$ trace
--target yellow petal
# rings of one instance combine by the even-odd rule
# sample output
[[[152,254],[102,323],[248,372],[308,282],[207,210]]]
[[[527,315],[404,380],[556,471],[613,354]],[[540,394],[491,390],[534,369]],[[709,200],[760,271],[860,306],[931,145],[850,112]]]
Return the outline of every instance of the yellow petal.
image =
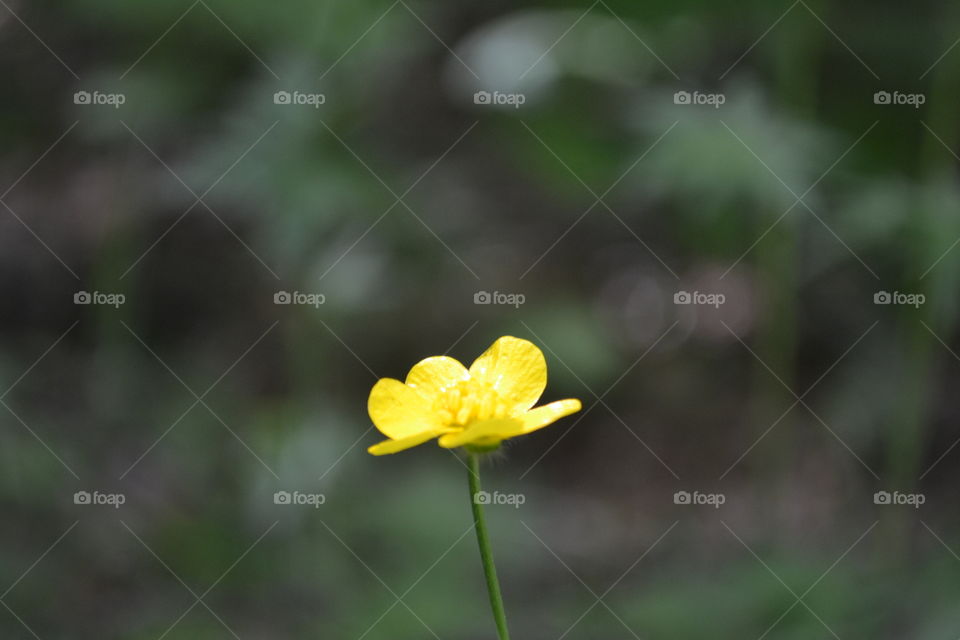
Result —
[[[416,446],[448,431],[447,429],[437,429],[429,431],[423,432],[405,438],[385,440],[368,448],[368,452],[373,455],[380,455],[391,454]]]
[[[576,399],[566,399],[553,402],[533,409],[518,417],[523,424],[522,434],[526,434],[549,425],[557,420],[580,410],[582,406],[580,401]]]
[[[495,341],[483,354],[474,361],[469,370],[471,376],[496,390],[502,399],[507,403],[509,415],[515,415],[525,411],[534,405],[544,391],[547,381],[547,371],[545,359],[540,349],[528,341],[510,336],[504,336]]]
[[[375,426],[385,435],[392,439],[400,439],[435,430],[440,426],[439,419],[431,410],[431,404],[412,388],[395,379],[385,378],[378,381],[371,390],[368,402],[368,412]]]
[[[405,383],[416,390],[424,398],[432,402],[449,387],[469,377],[467,369],[456,359],[445,356],[437,356],[424,359],[415,365],[408,374]]]
[[[441,436],[439,443],[440,447],[451,448],[472,444],[481,444],[485,445],[498,443],[502,440],[523,433],[524,425],[522,420],[510,418],[479,421],[474,423],[466,429]]]
[[[439,445],[446,448],[452,448],[471,444],[484,445],[494,445],[505,439],[527,434],[551,424],[557,420],[580,410],[581,402],[576,399],[567,399],[550,403],[536,408],[514,418],[485,420],[474,423],[464,430],[440,436]]]

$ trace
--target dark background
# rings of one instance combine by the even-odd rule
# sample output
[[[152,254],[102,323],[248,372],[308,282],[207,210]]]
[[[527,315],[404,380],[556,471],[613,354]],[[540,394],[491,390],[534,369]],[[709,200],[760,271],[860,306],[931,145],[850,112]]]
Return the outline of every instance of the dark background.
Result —
[[[433,444],[381,459],[364,453],[379,437],[366,416],[366,396],[377,377],[402,377],[417,359],[447,352],[467,363],[503,333],[531,339],[545,351],[551,376],[544,401],[578,396],[585,410],[534,435],[513,441],[484,470],[487,489],[524,496],[524,505],[487,508],[509,617],[516,638],[908,638],[950,640],[960,637],[960,521],[957,514],[958,283],[960,11],[948,2],[644,2],[548,3],[227,1],[3,0],[0,10],[0,169],[0,401],[0,638],[390,638],[492,639],[494,633],[470,519],[464,468]],[[276,490],[324,495],[321,507],[273,504]],[[721,307],[673,304],[678,291],[724,294]],[[524,94],[520,107],[474,104],[481,90]],[[279,291],[324,294],[320,307],[273,304]],[[480,291],[523,294],[521,307],[473,304]],[[677,491],[723,494],[723,506],[674,504]],[[320,107],[274,103],[277,91],[324,94]],[[122,506],[74,504],[77,491],[123,494]],[[722,106],[675,104],[677,91],[723,94]],[[124,295],[121,306],[73,304],[80,291]],[[921,507],[875,504],[876,491],[923,496]],[[882,291],[924,295],[920,306],[874,304]],[[123,95],[121,106],[74,103],[81,91]],[[877,91],[922,95],[923,105],[874,103]]]

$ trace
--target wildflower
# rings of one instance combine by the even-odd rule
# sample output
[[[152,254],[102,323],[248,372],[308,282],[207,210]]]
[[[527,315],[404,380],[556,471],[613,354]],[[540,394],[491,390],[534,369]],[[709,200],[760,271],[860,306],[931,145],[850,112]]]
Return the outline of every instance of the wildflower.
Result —
[[[576,399],[561,400],[533,408],[545,389],[547,378],[546,362],[540,349],[528,341],[510,336],[503,336],[497,340],[467,369],[456,359],[445,356],[428,357],[413,366],[404,382],[388,378],[380,379],[371,390],[368,402],[368,412],[374,424],[388,439],[369,448],[369,453],[376,455],[395,453],[438,437],[440,447],[451,448],[464,446],[473,451],[495,449],[503,440],[532,432],[580,410],[582,404]]]

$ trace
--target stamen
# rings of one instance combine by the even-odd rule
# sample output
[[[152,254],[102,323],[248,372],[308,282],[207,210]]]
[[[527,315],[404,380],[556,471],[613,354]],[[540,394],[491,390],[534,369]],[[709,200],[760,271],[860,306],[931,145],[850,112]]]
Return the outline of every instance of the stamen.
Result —
[[[479,383],[475,380],[470,379],[462,381],[447,390],[440,400],[440,406],[437,407],[445,424],[465,427],[472,421],[503,417],[506,413],[506,406],[495,390]]]

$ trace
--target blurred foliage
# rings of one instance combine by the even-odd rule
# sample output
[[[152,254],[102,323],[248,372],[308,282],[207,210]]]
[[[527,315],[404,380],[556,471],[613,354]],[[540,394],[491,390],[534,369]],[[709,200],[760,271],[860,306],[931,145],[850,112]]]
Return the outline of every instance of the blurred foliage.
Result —
[[[379,376],[401,377],[417,359],[447,351],[467,362],[502,333],[540,342],[551,366],[547,399],[581,397],[585,412],[512,446],[487,469],[486,487],[527,496],[523,507],[488,509],[513,633],[518,638],[870,637],[933,640],[960,636],[956,452],[957,297],[959,223],[956,8],[948,3],[667,3],[339,3],[230,0],[9,2],[0,11],[0,63],[7,81],[0,122],[5,139],[0,244],[3,343],[0,347],[0,495],[8,516],[0,552],[2,638],[489,638],[493,632],[470,523],[464,469],[451,454],[430,446],[380,460],[363,451],[377,439],[365,415],[366,394]],[[879,488],[926,494],[922,510],[876,507],[870,497]],[[728,496],[720,511],[673,505],[674,491],[696,489]],[[723,291],[728,303],[717,309],[672,304],[677,290]],[[928,302],[919,309],[872,304],[878,290],[924,293]],[[480,290],[524,293],[522,307],[476,306],[472,296]],[[75,91],[120,92],[127,98],[120,108],[73,104]],[[73,305],[77,290],[124,293],[121,308]],[[80,490],[124,493],[120,509],[73,504]],[[278,290],[324,293],[320,308],[272,304]],[[480,90],[525,94],[520,109],[473,104]],[[325,494],[319,509],[273,504],[281,490]],[[873,104],[879,90],[925,94],[922,108]],[[274,104],[278,90],[325,94],[321,107]],[[724,94],[720,108],[674,104],[676,91]]]

